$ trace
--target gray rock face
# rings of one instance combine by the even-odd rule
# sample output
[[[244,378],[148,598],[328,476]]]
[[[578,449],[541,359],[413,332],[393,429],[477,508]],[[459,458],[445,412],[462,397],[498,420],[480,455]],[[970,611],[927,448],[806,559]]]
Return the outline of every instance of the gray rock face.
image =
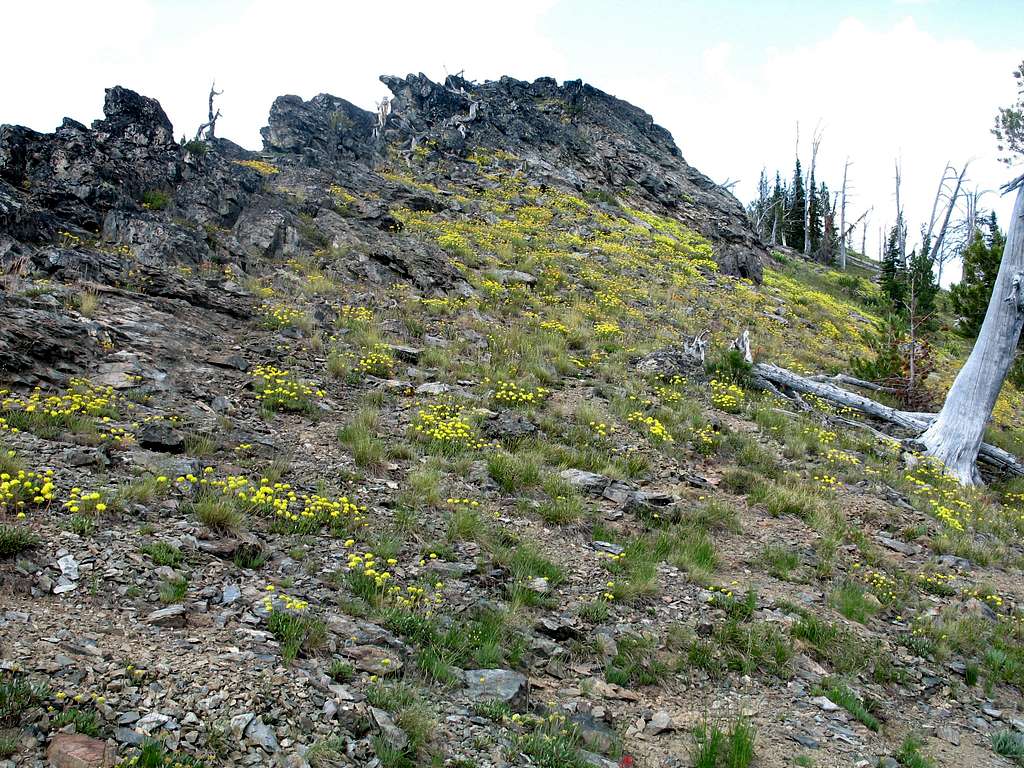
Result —
[[[467,685],[466,696],[473,701],[498,701],[505,702],[518,711],[523,711],[527,704],[529,687],[527,678],[521,674],[510,670],[492,669],[481,669],[477,670],[466,670],[463,674]]]
[[[339,158],[370,158],[379,152],[379,146],[375,140],[373,130],[376,124],[376,116],[340,98],[327,94],[320,94],[305,102],[296,95],[279,96],[271,107],[268,124],[261,132],[266,150],[304,155],[312,162],[330,161]]]

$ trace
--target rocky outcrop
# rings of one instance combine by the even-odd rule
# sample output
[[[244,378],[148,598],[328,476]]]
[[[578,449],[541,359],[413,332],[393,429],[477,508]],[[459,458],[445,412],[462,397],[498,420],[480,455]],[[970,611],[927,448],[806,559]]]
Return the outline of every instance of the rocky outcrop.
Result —
[[[302,154],[312,164],[329,164],[340,159],[370,159],[380,149],[373,132],[377,117],[345,100],[328,94],[320,94],[305,103],[298,96],[288,95],[278,97],[271,106],[267,127],[260,130],[267,151]]]
[[[554,79],[544,77],[530,83],[506,77],[479,85],[454,75],[437,84],[422,74],[381,78],[394,95],[384,133],[386,140],[421,145],[429,142],[441,151],[465,154],[476,146],[506,151],[523,159],[525,173],[534,180],[581,193],[603,191],[637,207],[673,217],[710,238],[716,247],[716,259],[724,272],[760,280],[765,249],[748,224],[742,205],[732,194],[686,163],[668,131],[654,123],[649,113],[577,80],[558,85]]]

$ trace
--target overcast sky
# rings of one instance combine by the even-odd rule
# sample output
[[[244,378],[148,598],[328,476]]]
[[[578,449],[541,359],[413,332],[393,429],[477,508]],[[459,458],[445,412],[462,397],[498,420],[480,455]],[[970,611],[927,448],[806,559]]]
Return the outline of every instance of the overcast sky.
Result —
[[[736,192],[744,202],[753,196],[761,166],[792,173],[796,123],[800,124],[803,155],[815,125],[823,127],[818,176],[838,188],[846,156],[852,159],[853,215],[872,205],[868,252],[874,252],[880,226],[894,221],[893,161],[901,157],[911,232],[927,217],[944,163],[971,160],[970,187],[995,190],[1010,174],[995,161],[995,144],[989,133],[997,106],[1011,103],[1015,94],[1012,71],[1024,56],[1024,28],[1020,0],[865,0],[855,3],[786,1],[518,0],[514,3],[490,3],[485,0],[356,3],[339,0],[94,0],[18,2],[1,0],[0,11],[7,32],[0,50],[0,123],[19,123],[48,132],[66,115],[87,123],[101,115],[103,88],[119,83],[161,100],[178,133],[191,135],[205,118],[206,94],[212,77],[224,91],[218,133],[255,150],[272,99],[286,92],[308,97],[327,91],[369,109],[386,93],[377,76],[421,71],[436,79],[458,70],[479,81],[500,76],[579,78],[643,108],[672,133],[687,160],[717,181],[740,179]],[[1007,214],[1010,203],[993,193],[983,203]]]

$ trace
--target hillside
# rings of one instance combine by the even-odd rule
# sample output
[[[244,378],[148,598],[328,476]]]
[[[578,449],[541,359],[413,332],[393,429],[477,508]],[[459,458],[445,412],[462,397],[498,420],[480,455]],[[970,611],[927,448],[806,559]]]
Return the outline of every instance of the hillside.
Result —
[[[1022,489],[998,479],[981,491],[964,491],[842,411],[810,400],[806,411],[754,389],[726,344],[749,328],[758,358],[812,374],[834,374],[865,355],[878,324],[871,281],[767,253],[734,198],[686,163],[670,135],[642,111],[582,83],[431,81],[421,75],[383,79],[395,96],[384,119],[331,95],[275,100],[258,154],[223,139],[180,143],[158,102],[119,87],[107,90],[103,119],[88,127],[67,118],[54,134],[0,126],[0,750],[0,765],[57,765],[506,766],[783,766],[1005,766],[1022,733]],[[989,439],[1013,451],[1019,444],[1020,394],[1008,384]],[[948,332],[936,349],[935,389],[948,385],[968,345]],[[709,367],[678,365],[662,353],[710,330]]]

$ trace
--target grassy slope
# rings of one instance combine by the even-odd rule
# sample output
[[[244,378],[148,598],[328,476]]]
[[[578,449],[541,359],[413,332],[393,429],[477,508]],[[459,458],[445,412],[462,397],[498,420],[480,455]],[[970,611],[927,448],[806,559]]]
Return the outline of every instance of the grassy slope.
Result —
[[[799,659],[810,656],[831,676],[820,685],[870,728],[862,736],[875,752],[892,751],[925,715],[881,706],[924,660],[962,662],[963,676],[1017,704],[1024,680],[1024,649],[1018,637],[1021,498],[1011,487],[964,493],[927,466],[902,469],[894,447],[863,431],[841,428],[826,403],[808,415],[744,389],[742,376],[664,380],[639,376],[631,364],[639,356],[709,328],[716,347],[750,327],[759,357],[808,372],[842,371],[874,327],[866,282],[798,263],[769,267],[762,287],[716,273],[709,242],[675,223],[620,206],[527,186],[512,172],[513,158],[476,154],[479,185],[445,189],[464,209],[459,215],[404,211],[403,224],[446,249],[475,289],[474,297],[419,298],[401,286],[379,291],[334,281],[331,254],[321,252],[269,268],[249,286],[267,301],[261,328],[250,330],[264,342],[283,327],[299,330],[276,370],[255,371],[264,397],[249,413],[270,420],[275,436],[296,450],[304,427],[338,436],[350,472],[344,489],[300,462],[269,467],[245,458],[250,448],[192,441],[189,451],[210,468],[206,487],[185,477],[124,482],[84,474],[78,484],[102,494],[58,510],[63,491],[13,526],[53,536],[55,524],[89,535],[88,520],[113,515],[129,500],[154,505],[169,494],[209,529],[252,528],[278,552],[300,550],[311,563],[327,562],[333,534],[352,553],[329,593],[319,584],[290,583],[271,626],[287,655],[310,655],[326,669],[319,618],[325,604],[374,619],[405,637],[416,650],[401,691],[360,676],[352,683],[404,719],[414,740],[405,753],[376,745],[388,765],[445,752],[445,738],[431,735],[429,700],[452,688],[453,668],[522,665],[533,620],[542,614],[576,614],[586,627],[617,627],[616,653],[576,640],[567,649],[609,682],[639,690],[643,701],[693,712],[742,673],[757,680],[751,699],[764,753],[779,759],[793,750],[775,732],[772,709],[797,707],[782,697]],[[497,706],[482,712],[494,721],[492,739],[557,767],[574,765],[575,733],[556,717],[516,722]],[[497,607],[473,615],[470,633],[448,631],[444,618],[459,600],[430,574],[431,561],[465,559],[467,551],[508,575],[497,581],[475,580],[468,596]],[[610,503],[583,496],[558,476],[567,466],[597,472],[681,497],[671,509],[638,508],[617,519]],[[457,388],[462,396],[414,397],[411,387],[381,387],[377,380],[407,373],[387,343],[425,345],[417,366],[421,377]],[[540,428],[531,437],[509,441],[485,436],[486,410],[516,409]],[[627,729],[636,712],[616,712],[621,746],[652,758],[686,749],[687,734],[646,745]],[[939,345],[939,382],[950,381],[967,345],[948,333]],[[433,193],[439,173],[425,164],[390,178]],[[996,414],[1001,429],[1018,422],[1020,393],[1008,389]],[[325,299],[340,309],[338,328],[315,328],[311,308]],[[23,431],[48,432],[15,401],[2,414]],[[321,392],[318,381],[345,414],[341,424],[313,413]],[[921,551],[899,556],[879,545],[879,536],[907,541]],[[931,552],[965,556],[974,564],[962,570],[928,558]],[[704,474],[718,486],[710,492],[687,487],[685,472]],[[595,554],[594,540],[619,543],[621,556]],[[531,288],[501,272],[516,269],[537,277]],[[87,389],[97,414],[118,411]],[[369,511],[340,493],[363,497],[377,493]],[[224,490],[250,483],[245,504]],[[978,619],[979,602],[995,610],[996,620]],[[6,469],[35,466],[29,452]],[[281,506],[292,488],[305,496]],[[962,677],[944,668],[954,686]],[[281,474],[291,488],[275,488]]]

